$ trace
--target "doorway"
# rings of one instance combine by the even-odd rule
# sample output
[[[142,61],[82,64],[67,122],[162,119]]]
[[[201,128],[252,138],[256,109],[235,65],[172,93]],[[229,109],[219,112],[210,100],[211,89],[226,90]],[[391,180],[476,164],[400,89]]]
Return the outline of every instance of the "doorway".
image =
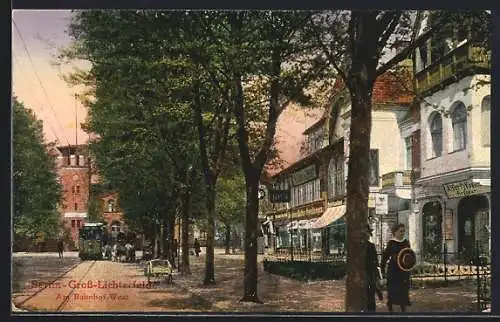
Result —
[[[461,199],[458,205],[458,249],[465,259],[471,259],[478,250],[480,254],[489,253],[489,243],[490,237],[489,228],[489,203],[487,198],[483,195],[476,195],[467,197]],[[479,250],[475,248],[479,246]]]

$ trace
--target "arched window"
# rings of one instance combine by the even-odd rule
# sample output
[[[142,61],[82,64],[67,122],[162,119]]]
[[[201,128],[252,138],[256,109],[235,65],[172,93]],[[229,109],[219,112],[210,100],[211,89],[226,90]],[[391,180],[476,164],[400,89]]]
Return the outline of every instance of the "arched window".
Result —
[[[490,118],[491,100],[490,96],[486,96],[483,100],[481,109],[482,117],[481,121],[482,141],[483,146],[490,146]]]
[[[432,157],[438,157],[442,155],[443,145],[443,137],[442,118],[440,114],[439,113],[435,113],[435,115],[431,118],[430,125],[430,130],[432,145]]]
[[[466,148],[467,136],[467,113],[465,105],[462,102],[458,102],[452,111],[451,118],[452,116],[453,138],[453,151],[461,150]]]
[[[335,195],[335,179],[336,165],[335,158],[332,158],[329,163],[328,172],[328,196],[329,198],[333,198]]]
[[[107,206],[108,208],[108,212],[114,212],[115,210],[115,204],[114,200],[108,200]]]

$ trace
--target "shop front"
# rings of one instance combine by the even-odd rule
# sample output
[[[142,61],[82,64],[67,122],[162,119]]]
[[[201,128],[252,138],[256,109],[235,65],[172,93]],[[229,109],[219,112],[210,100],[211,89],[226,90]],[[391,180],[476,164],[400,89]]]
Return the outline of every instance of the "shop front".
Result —
[[[424,260],[430,260],[443,257],[443,252],[447,252],[447,257],[455,261],[468,262],[479,253],[486,255],[490,253],[491,245],[490,225],[491,221],[490,210],[490,180],[485,178],[481,179],[476,177],[489,176],[489,172],[471,175],[469,171],[469,175],[455,176],[430,180],[420,186],[420,199],[418,200],[420,220],[420,231],[419,250]]]

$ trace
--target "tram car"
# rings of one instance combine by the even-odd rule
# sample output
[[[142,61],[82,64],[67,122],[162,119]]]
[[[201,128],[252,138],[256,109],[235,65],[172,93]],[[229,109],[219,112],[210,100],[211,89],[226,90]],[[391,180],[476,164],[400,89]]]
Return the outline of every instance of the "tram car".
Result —
[[[102,248],[107,242],[107,235],[106,226],[102,223],[85,223],[79,231],[79,255],[80,259],[85,260],[100,260],[103,256],[102,252]]]

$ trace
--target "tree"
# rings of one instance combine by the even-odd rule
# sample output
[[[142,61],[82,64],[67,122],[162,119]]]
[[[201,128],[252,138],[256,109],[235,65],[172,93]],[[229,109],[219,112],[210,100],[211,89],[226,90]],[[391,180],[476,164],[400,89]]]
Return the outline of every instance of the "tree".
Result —
[[[244,215],[244,209],[240,206],[246,203],[245,196],[245,184],[243,175],[240,170],[236,173],[222,177],[220,183],[217,187],[217,197],[215,211],[216,211],[218,220],[224,225],[225,231],[225,244],[226,254],[230,254],[231,238],[231,232],[234,231],[234,226],[243,223]]]
[[[59,215],[57,209],[57,205],[61,197],[61,187],[57,180],[53,162],[50,158],[45,147],[42,122],[38,120],[32,110],[25,108],[22,102],[13,97],[13,175],[13,199],[14,203],[13,224],[14,240],[26,238],[34,240],[37,236],[43,239],[55,237],[59,231]]]
[[[416,12],[394,10],[390,11],[378,10],[359,11],[355,10],[350,12],[340,11],[322,13],[315,17],[314,31],[311,37],[317,40],[318,48],[321,48],[324,56],[340,75],[349,91],[351,103],[350,146],[347,187],[347,261],[346,310],[356,312],[362,311],[366,309],[365,242],[368,209],[367,205],[369,189],[368,180],[371,125],[372,89],[377,77],[393,68],[412,53],[416,47],[423,43],[434,34],[431,30],[418,38],[414,38],[415,22]],[[449,15],[445,12],[440,12],[435,18],[431,26],[438,26],[450,31],[464,21],[463,13]],[[387,61],[381,61],[387,51],[401,46],[400,51]],[[476,16],[470,17],[470,21],[482,21]],[[484,13],[478,15],[484,18]]]
[[[152,32],[143,33],[142,30],[150,29],[156,21],[157,12],[147,11],[91,11],[78,11],[74,17],[69,31],[74,40],[72,46],[62,51],[58,61],[63,62],[78,59],[85,59],[93,63],[89,72],[78,70],[66,78],[70,84],[87,86],[87,95],[82,102],[89,107],[89,117],[86,123],[86,130],[100,136],[91,146],[96,155],[98,167],[104,177],[117,188],[126,218],[144,223],[144,217],[149,218],[153,226],[160,222],[165,231],[158,234],[166,235],[161,246],[165,257],[172,258],[171,246],[177,205],[182,193],[188,164],[196,158],[196,137],[193,131],[190,109],[184,102],[185,83],[176,65],[178,61],[169,59],[164,54],[169,45],[162,36]],[[153,229],[155,237],[157,229]]]

